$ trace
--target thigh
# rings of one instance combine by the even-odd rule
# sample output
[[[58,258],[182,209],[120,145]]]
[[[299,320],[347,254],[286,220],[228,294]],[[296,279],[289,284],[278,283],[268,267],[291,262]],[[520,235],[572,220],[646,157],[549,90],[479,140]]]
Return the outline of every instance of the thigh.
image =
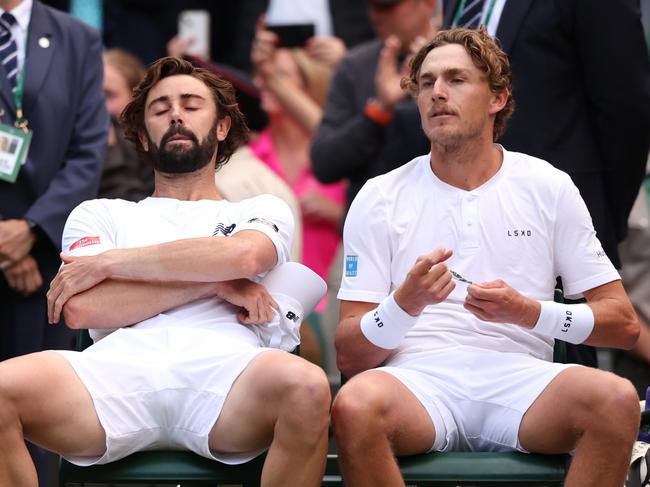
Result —
[[[398,456],[418,454],[429,451],[434,445],[437,432],[432,419],[430,413],[413,391],[404,383],[392,374],[379,370],[370,370],[354,376],[341,390],[335,400],[350,404],[361,414],[370,414],[379,419],[390,442],[394,453]],[[442,423],[437,421],[439,428],[443,429]],[[442,437],[445,433],[441,431]]]
[[[287,390],[294,385],[321,379],[326,383],[324,372],[318,367],[295,355],[279,351],[267,351],[254,358],[235,381],[225,400],[222,410],[209,435],[209,448],[222,453],[248,452],[263,449],[269,446],[273,438],[275,424],[282,401],[287,398]]]
[[[599,402],[607,400],[607,396],[620,378],[608,372],[588,367],[577,366],[568,368],[557,375],[533,403],[523,417],[519,429],[519,439],[522,447],[531,452],[553,454],[569,452],[574,448],[584,426],[588,414]]]
[[[5,407],[14,407],[20,418],[25,436],[29,440],[49,450],[71,456],[100,456],[105,450],[105,435],[96,413],[91,396],[67,360],[55,352],[41,352],[19,357],[0,363],[0,395]]]

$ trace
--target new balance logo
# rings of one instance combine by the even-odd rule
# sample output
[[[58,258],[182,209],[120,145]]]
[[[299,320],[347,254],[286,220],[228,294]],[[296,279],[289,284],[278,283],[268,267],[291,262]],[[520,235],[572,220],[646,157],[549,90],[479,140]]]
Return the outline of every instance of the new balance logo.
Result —
[[[223,234],[224,236],[228,236],[235,229],[236,225],[234,223],[228,226],[224,226],[224,224],[220,223],[216,226],[216,227],[212,235],[212,236],[216,236],[219,234]]]

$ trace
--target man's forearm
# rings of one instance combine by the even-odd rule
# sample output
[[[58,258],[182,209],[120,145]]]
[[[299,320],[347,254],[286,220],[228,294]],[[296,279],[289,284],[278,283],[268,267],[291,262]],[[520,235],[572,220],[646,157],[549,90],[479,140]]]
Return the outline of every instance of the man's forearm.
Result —
[[[108,251],[103,254],[103,272],[106,278],[115,278],[151,281],[155,280],[168,281],[213,282],[253,277],[272,268],[277,262],[277,254],[269,238],[260,232],[246,231],[233,237],[225,238],[217,238],[213,237],[186,239],[151,246],[128,249],[117,249]],[[248,236],[240,236],[246,232]]]
[[[216,283],[164,282],[126,281],[108,279],[88,290],[74,296],[64,305],[63,312],[66,323],[70,328],[80,329],[89,328],[118,328],[131,325],[152,317],[158,314],[199,299],[216,295],[217,287]]]

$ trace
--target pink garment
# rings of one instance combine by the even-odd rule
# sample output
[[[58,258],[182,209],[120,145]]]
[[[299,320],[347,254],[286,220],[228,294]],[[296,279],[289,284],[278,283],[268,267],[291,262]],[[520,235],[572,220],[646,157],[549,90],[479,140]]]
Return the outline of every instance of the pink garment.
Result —
[[[309,166],[299,175],[295,182],[291,183],[287,179],[283,168],[277,156],[269,130],[265,130],[260,134],[258,139],[249,144],[251,151],[292,187],[298,198],[311,192],[316,192],[333,202],[344,204],[346,188],[346,184],[342,182],[331,184],[322,184],[314,176]],[[327,280],[328,272],[334,258],[341,239],[338,227],[330,223],[310,221],[302,217],[303,231],[302,263],[315,271],[318,275]],[[325,297],[316,308],[317,311],[323,311],[325,304]]]

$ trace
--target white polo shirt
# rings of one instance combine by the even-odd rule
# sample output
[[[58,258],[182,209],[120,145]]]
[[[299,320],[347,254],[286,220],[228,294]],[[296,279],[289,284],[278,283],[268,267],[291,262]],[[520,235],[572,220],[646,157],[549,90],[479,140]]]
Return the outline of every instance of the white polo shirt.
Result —
[[[552,300],[557,276],[561,276],[566,296],[576,296],[585,291],[620,278],[597,239],[588,210],[569,176],[542,160],[519,153],[503,151],[503,164],[497,173],[479,188],[467,191],[448,185],[436,177],[430,167],[430,155],[420,156],[403,166],[367,182],[352,203],[344,228],[345,257],[342,284],[338,296],[342,300],[378,303],[401,284],[418,257],[430,253],[438,246],[453,250],[454,254],[447,262],[448,267],[475,283],[501,279],[528,297],[539,300]],[[553,340],[515,325],[488,323],[477,318],[462,307],[467,287],[456,281],[456,288],[445,302],[428,306],[387,363],[394,366],[410,354],[462,345],[502,351],[523,353],[547,360],[552,360]]]
[[[224,200],[181,201],[175,199],[150,197],[136,203],[118,199],[99,199],[86,201],[73,210],[66,223],[62,241],[62,251],[71,255],[94,255],[110,249],[142,247],[176,240],[203,237],[227,237],[244,230],[254,229],[262,232],[269,237],[275,246],[279,264],[288,261],[294,225],[291,212],[286,203],[274,196],[262,195],[235,203]],[[218,298],[206,298],[167,311],[137,324],[137,329],[164,326],[175,326],[211,329],[259,347],[258,338],[252,328],[240,325],[236,319],[237,308]],[[92,337],[96,340],[112,330],[90,330]]]

